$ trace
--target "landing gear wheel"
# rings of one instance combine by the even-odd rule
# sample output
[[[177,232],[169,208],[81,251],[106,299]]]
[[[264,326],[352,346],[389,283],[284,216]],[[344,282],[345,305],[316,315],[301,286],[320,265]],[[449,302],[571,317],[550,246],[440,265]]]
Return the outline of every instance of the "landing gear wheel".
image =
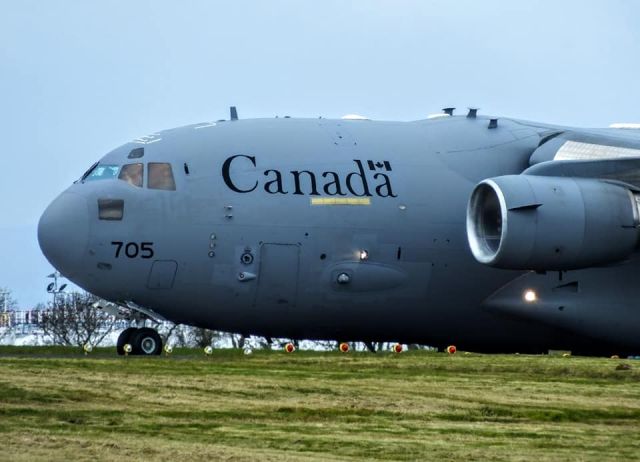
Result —
[[[116,348],[117,354],[121,356],[125,354],[124,348],[124,344],[131,343],[131,339],[133,335],[138,329],[131,327],[124,330],[119,336],[117,340]]]
[[[162,341],[160,336],[156,330],[149,328],[140,328],[131,337],[131,342],[133,350],[133,354],[145,356],[156,355],[160,355],[162,350]]]

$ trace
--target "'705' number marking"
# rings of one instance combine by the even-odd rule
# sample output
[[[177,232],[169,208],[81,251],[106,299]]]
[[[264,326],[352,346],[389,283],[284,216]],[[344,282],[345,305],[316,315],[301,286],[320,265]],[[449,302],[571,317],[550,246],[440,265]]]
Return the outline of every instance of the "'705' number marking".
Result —
[[[115,252],[115,258],[119,258],[122,253],[129,258],[133,258],[140,257],[144,259],[148,259],[153,258],[154,254],[153,247],[153,242],[142,242],[139,244],[135,242],[130,242],[126,243],[121,241],[112,241],[111,244],[116,247]],[[124,247],[124,252],[122,251]]]

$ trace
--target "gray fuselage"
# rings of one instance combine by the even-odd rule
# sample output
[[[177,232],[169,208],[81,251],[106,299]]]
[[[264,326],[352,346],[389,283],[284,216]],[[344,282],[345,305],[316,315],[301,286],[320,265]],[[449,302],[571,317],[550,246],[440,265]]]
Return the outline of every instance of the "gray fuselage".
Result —
[[[483,302],[511,282],[553,294],[559,278],[557,273],[540,274],[494,269],[476,262],[468,247],[465,224],[467,203],[473,187],[485,178],[523,172],[547,127],[501,119],[497,128],[488,129],[488,118],[454,117],[415,122],[379,122],[366,120],[282,119],[237,120],[171,129],[119,147],[99,160],[101,165],[143,164],[145,179],[141,188],[116,178],[76,182],[51,205],[40,222],[39,238],[46,257],[70,280],[102,298],[123,304],[129,300],[172,321],[214,329],[276,337],[419,343],[481,351],[545,351],[551,347],[605,353],[638,348],[635,332],[598,334],[598,329],[581,328],[617,319],[613,330],[625,324],[638,325],[637,312],[624,305],[619,319],[615,309],[600,306],[604,299],[616,306],[637,295],[636,284],[619,282],[633,273],[634,262],[621,267],[570,272],[565,278],[579,278],[582,292],[599,297],[596,302],[574,297],[562,305],[579,310],[568,324],[484,307]],[[175,191],[148,188],[148,163],[170,163],[175,181]],[[123,200],[122,219],[99,219],[98,200]],[[127,158],[135,148],[145,148],[143,157]]]

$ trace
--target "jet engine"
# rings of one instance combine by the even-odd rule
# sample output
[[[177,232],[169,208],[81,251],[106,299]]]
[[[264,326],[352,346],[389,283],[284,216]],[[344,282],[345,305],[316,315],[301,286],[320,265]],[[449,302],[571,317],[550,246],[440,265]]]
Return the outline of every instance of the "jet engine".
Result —
[[[567,270],[612,264],[625,260],[638,248],[640,231],[639,197],[623,185],[596,179],[524,175],[508,175],[484,180],[476,186],[471,195],[467,210],[467,237],[474,257],[481,263],[500,268],[519,270]]]

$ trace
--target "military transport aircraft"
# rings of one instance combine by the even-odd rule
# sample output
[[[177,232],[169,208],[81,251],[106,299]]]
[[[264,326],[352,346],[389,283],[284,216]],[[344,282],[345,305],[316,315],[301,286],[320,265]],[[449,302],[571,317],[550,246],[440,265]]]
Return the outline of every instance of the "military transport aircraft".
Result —
[[[640,132],[632,130],[571,128],[481,115],[474,108],[459,116],[447,107],[441,116],[412,122],[375,121],[353,115],[339,120],[282,118],[239,120],[233,107],[230,119],[167,130],[137,139],[106,154],[49,206],[40,219],[38,237],[43,254],[64,276],[135,320],[166,320],[219,330],[281,338],[418,343],[483,352],[545,352],[550,349],[566,349],[585,354],[634,354],[640,350],[640,257]],[[155,329],[130,327],[119,336],[118,351],[128,342],[137,354],[160,354],[162,343]]]

